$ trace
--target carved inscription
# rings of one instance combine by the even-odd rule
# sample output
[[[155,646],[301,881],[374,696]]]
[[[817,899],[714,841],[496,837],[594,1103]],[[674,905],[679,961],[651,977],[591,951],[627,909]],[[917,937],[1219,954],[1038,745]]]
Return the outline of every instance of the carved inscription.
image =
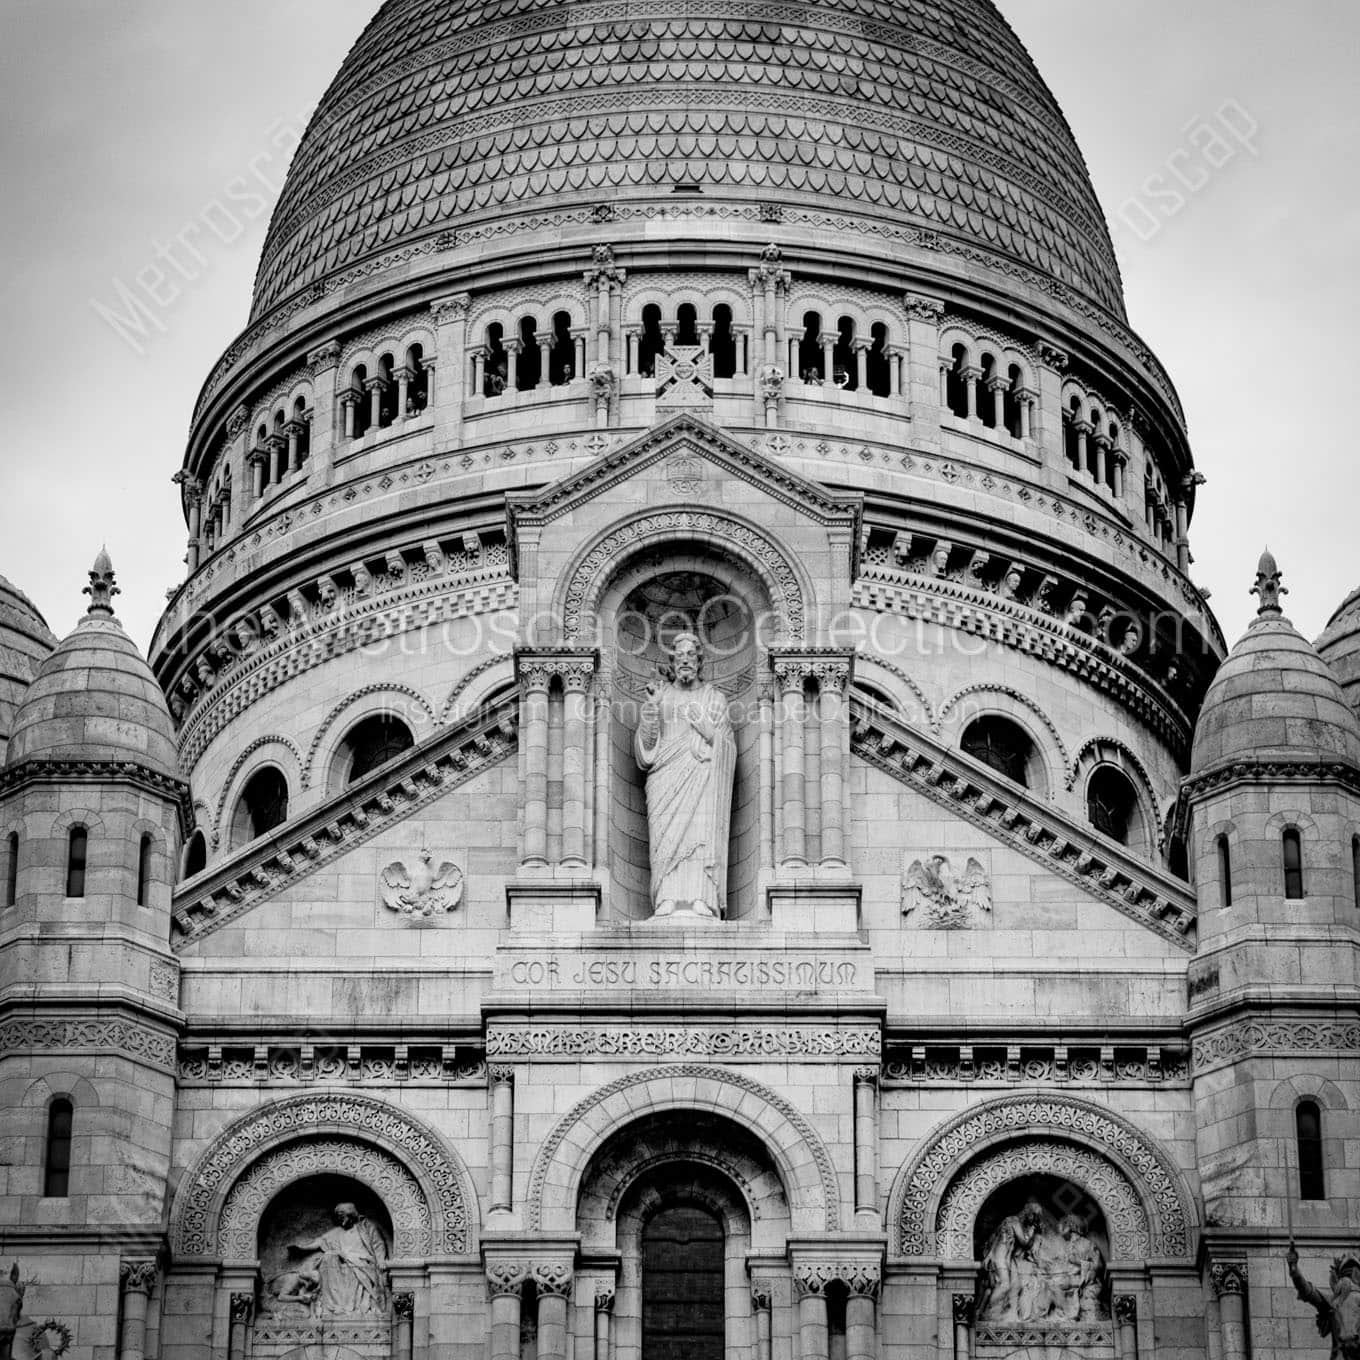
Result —
[[[688,955],[670,958],[584,955],[563,957],[551,956],[513,959],[504,974],[513,987],[576,989],[642,988],[651,989],[741,989],[756,988],[793,991],[857,988],[861,982],[858,962],[846,959],[800,957],[778,958],[729,958]]]

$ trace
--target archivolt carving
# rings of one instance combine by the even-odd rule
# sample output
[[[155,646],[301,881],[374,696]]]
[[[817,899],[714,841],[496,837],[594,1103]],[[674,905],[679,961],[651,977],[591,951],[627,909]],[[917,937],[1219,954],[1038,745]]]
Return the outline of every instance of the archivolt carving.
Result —
[[[437,725],[433,709],[424,696],[409,685],[389,682],[365,687],[353,693],[333,708],[323,721],[311,741],[303,769],[302,782],[305,789],[317,782],[314,766],[317,753],[326,734],[341,715],[363,700],[377,694],[401,695],[413,701],[420,713],[433,725]]]
[[[541,1145],[530,1173],[525,1215],[527,1227],[534,1232],[545,1226],[544,1218],[562,1218],[564,1230],[571,1231],[579,1179],[593,1151],[622,1124],[643,1115],[696,1106],[743,1110],[742,1123],[768,1147],[783,1180],[796,1227],[838,1232],[841,1223],[837,1176],[824,1143],[801,1112],[774,1092],[740,1073],[690,1063],[631,1073],[589,1094],[561,1118]],[[710,1093],[700,1094],[699,1086],[717,1087],[721,1096],[715,1101]],[[554,1201],[545,1214],[545,1192],[551,1183]]]
[[[336,1137],[384,1149],[385,1154],[397,1159],[418,1186],[429,1213],[429,1251],[433,1254],[460,1253],[472,1250],[476,1211],[475,1195],[463,1164],[437,1135],[404,1113],[377,1099],[345,1093],[317,1093],[274,1102],[254,1111],[228,1127],[199,1157],[177,1192],[171,1216],[170,1241],[176,1258],[222,1258],[223,1206],[232,1190],[261,1156],[300,1140]]]
[[[1013,688],[996,684],[980,683],[962,688],[943,705],[931,726],[936,732],[947,723],[950,715],[961,700],[969,696],[992,694],[1004,696],[1033,716],[1042,724],[1056,746],[1062,764],[1065,768],[1068,763],[1066,746],[1058,730],[1049,717],[1035,701]]]
[[[1144,1260],[1152,1253],[1148,1217],[1133,1187],[1115,1166],[1095,1152],[1072,1144],[1045,1140],[1008,1146],[969,1165],[950,1186],[936,1215],[934,1255],[946,1260],[971,1260],[974,1256],[974,1226],[980,1209],[994,1190],[1024,1175],[1043,1174],[1059,1177],[1083,1187],[1101,1207],[1109,1229],[1112,1259],[1116,1261]]]
[[[328,1174],[348,1176],[374,1191],[382,1200],[392,1220],[394,1238],[392,1254],[398,1257],[421,1257],[430,1253],[431,1212],[415,1179],[398,1161],[375,1147],[339,1138],[296,1143],[259,1160],[234,1186],[226,1199],[219,1225],[219,1248],[224,1260],[248,1261],[256,1257],[260,1219],[272,1200],[286,1186],[309,1175]]]
[[[663,540],[697,538],[716,542],[722,548],[739,555],[762,579],[770,598],[782,616],[786,641],[802,642],[805,626],[805,599],[798,573],[779,547],[759,530],[730,516],[678,508],[637,518],[603,537],[573,569],[563,596],[562,625],[567,641],[581,641],[586,622],[592,617],[601,594],[622,559]]]
[[[1155,1257],[1184,1257],[1190,1253],[1191,1213],[1172,1164],[1142,1133],[1106,1108],[1071,1099],[1033,1096],[989,1102],[959,1115],[929,1139],[923,1151],[903,1168],[891,1195],[889,1213],[896,1228],[898,1249],[906,1256],[939,1255],[935,1237],[937,1210],[959,1167],[998,1146],[1023,1144],[1024,1140],[1062,1141],[1096,1149],[1134,1189],[1148,1222],[1148,1254]]]
[[[513,682],[513,662],[510,656],[502,654],[489,657],[475,665],[456,682],[444,702],[440,711],[438,722],[442,725],[452,720],[457,712],[456,706],[477,678],[496,667],[504,667],[506,674],[505,681]]]
[[[283,746],[293,757],[295,771],[300,781],[303,776],[302,758],[297,747],[289,738],[274,734],[261,737],[252,742],[240,752],[233,763],[223,784],[219,797],[213,826],[214,843],[222,832],[222,818],[228,798],[235,787],[238,774],[255,752],[266,746],[273,745]]]

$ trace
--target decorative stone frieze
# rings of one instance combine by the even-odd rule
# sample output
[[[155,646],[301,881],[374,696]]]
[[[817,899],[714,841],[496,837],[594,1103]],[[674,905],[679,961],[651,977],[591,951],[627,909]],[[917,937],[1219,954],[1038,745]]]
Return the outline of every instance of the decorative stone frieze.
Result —
[[[886,1049],[882,1075],[885,1085],[905,1085],[973,1083],[979,1085],[1063,1084],[1091,1086],[1140,1086],[1187,1083],[1190,1076],[1189,1051],[1179,1046],[1149,1045],[1059,1045],[1041,1042],[1018,1044],[984,1039],[967,1045],[934,1043],[910,1045],[893,1041]]]
[[[1194,1071],[1199,1074],[1227,1064],[1253,1053],[1293,1053],[1313,1056],[1360,1052],[1360,1024],[1338,1021],[1301,1021],[1247,1019],[1230,1024],[1195,1039],[1192,1049]]]
[[[842,1059],[878,1055],[881,1035],[875,1027],[794,1027],[753,1025],[749,1027],[655,1026],[631,1024],[611,1026],[573,1026],[487,1029],[488,1056],[539,1058],[585,1057],[605,1059],[632,1057],[648,1059],[710,1057],[763,1059],[781,1057]]]
[[[275,1086],[289,1088],[312,1083],[383,1087],[399,1082],[413,1086],[477,1087],[487,1079],[486,1063],[476,1049],[436,1043],[330,1045],[279,1043],[255,1046],[209,1045],[188,1041],[181,1046],[176,1078],[181,1086]]]
[[[128,1019],[113,1017],[76,1017],[57,1019],[11,1017],[0,1021],[0,1056],[29,1051],[57,1051],[65,1053],[96,1051],[111,1052],[165,1071],[174,1069],[176,1044],[173,1034]]]

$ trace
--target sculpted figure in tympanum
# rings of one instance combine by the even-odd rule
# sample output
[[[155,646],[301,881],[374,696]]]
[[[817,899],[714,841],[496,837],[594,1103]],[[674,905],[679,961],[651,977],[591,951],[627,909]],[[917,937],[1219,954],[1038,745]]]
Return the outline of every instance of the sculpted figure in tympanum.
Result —
[[[1086,1222],[1077,1215],[1068,1215],[1055,1225],[1037,1202],[1030,1200],[1019,1213],[1006,1217],[993,1232],[983,1253],[984,1277],[978,1313],[979,1322],[1045,1325],[1094,1322],[1107,1316],[1103,1298],[1105,1260],[1098,1246],[1091,1239]]]

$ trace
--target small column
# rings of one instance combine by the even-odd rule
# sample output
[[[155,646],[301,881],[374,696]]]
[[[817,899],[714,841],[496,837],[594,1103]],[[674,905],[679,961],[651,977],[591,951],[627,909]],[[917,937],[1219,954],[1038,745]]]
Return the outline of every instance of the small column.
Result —
[[[1037,394],[1030,389],[1021,388],[1016,395],[1019,402],[1020,416],[1020,439],[1027,441],[1032,438],[1033,420],[1033,413]]]
[[[752,1284],[751,1301],[755,1321],[756,1341],[755,1360],[772,1360],[772,1294],[770,1288],[763,1284]]]
[[[808,1264],[796,1266],[794,1273],[794,1291],[797,1302],[799,1337],[799,1360],[829,1360],[829,1335],[826,1290],[831,1272],[825,1267]]]
[[[340,398],[344,414],[343,424],[344,438],[352,441],[355,437],[357,421],[356,412],[361,397],[352,390],[347,390]]]
[[[284,427],[287,443],[288,468],[291,473],[301,469],[301,437],[305,426],[301,420],[290,420]]]
[[[1076,471],[1080,473],[1087,473],[1089,457],[1089,441],[1093,431],[1093,427],[1088,421],[1080,420],[1073,423],[1077,438],[1077,448]]]
[[[520,1360],[520,1339],[522,1290],[527,1274],[526,1268],[519,1263],[499,1261],[487,1264],[488,1285],[491,1298],[491,1322],[490,1360]]]
[[[889,367],[889,396],[894,399],[900,398],[902,394],[902,371],[905,360],[903,354],[898,348],[890,346],[886,350],[886,355]]]
[[[308,458],[311,476],[320,478],[324,482],[329,476],[336,439],[336,391],[338,368],[343,348],[336,340],[320,346],[308,354],[308,369],[313,385],[313,397],[310,418]]]
[[[948,409],[948,383],[949,377],[953,370],[953,365],[951,361],[942,357],[939,362],[940,387],[939,396],[939,403],[942,411]]]
[[[876,1306],[880,1285],[880,1268],[876,1266],[855,1267],[844,1276],[847,1290],[845,1328],[846,1360],[877,1360],[878,1353],[876,1319]]]
[[[1182,483],[1181,493],[1174,501],[1175,527],[1175,542],[1178,568],[1182,571],[1187,571],[1190,565],[1188,530],[1188,498],[1193,482],[1189,479]]]
[[[1117,1295],[1114,1300],[1114,1313],[1118,1335],[1118,1353],[1121,1360],[1138,1360],[1137,1333],[1137,1301],[1134,1295]]]
[[[1006,430],[1005,417],[1005,396],[1010,386],[1009,379],[1001,376],[995,376],[987,381],[987,387],[993,398],[993,427],[1000,430]]]
[[[472,351],[471,356],[472,373],[471,378],[473,395],[479,397],[484,396],[485,378],[486,349],[479,347]]]
[[[584,331],[575,331],[573,336],[575,355],[574,378],[578,380],[586,376],[586,336]]]
[[[586,736],[586,694],[594,668],[593,663],[567,663],[561,670],[564,683],[562,796],[562,863],[583,868],[586,863],[586,783],[587,761]]]
[[[878,1205],[877,1172],[877,1142],[876,1094],[879,1072],[877,1067],[860,1067],[854,1073],[855,1201],[856,1215],[872,1216],[877,1224]]]
[[[395,1318],[394,1360],[412,1360],[414,1333],[414,1311],[415,1295],[410,1292],[401,1292],[393,1294],[393,1306]]]
[[[853,349],[856,365],[857,389],[861,392],[868,391],[867,359],[872,342],[858,338],[853,344]]]
[[[844,864],[845,769],[849,736],[845,715],[845,689],[849,676],[848,662],[819,662],[816,671],[819,687],[820,747],[821,787],[820,791],[821,857],[823,863]]]
[[[736,352],[735,377],[744,378],[750,375],[750,334],[746,329],[742,328],[735,331]]]
[[[982,370],[974,365],[962,369],[962,376],[966,384],[967,400],[967,418],[971,421],[976,421],[978,417],[978,403],[977,398],[978,384],[982,376]]]
[[[600,1287],[595,1294],[594,1307],[594,1360],[611,1360],[611,1324],[615,1301],[615,1293],[612,1288]]]
[[[282,482],[288,470],[289,462],[288,454],[289,450],[288,439],[282,434],[276,433],[269,436],[266,446],[270,461],[270,476],[265,480],[277,482]]]
[[[188,537],[186,558],[188,573],[192,574],[198,568],[201,551],[203,485],[200,480],[181,470],[174,475],[173,482],[181,487],[183,496],[188,512]]]
[[[572,1267],[568,1262],[553,1262],[536,1265],[533,1274],[538,1296],[537,1360],[566,1360],[568,1352],[568,1335],[567,1324],[568,1302],[572,1286]]]
[[[760,684],[758,698],[759,725],[757,738],[760,779],[759,788],[762,792],[759,811],[760,861],[761,866],[773,866],[777,852],[774,828],[774,798],[778,796],[776,785],[774,699],[773,686],[766,677]]]
[[[1219,1303],[1223,1360],[1248,1360],[1245,1327],[1245,1298],[1247,1286],[1247,1268],[1245,1262],[1228,1262],[1210,1265],[1211,1282]]]
[[[804,375],[799,367],[800,349],[799,341],[791,336],[787,341],[788,361],[788,371],[797,381],[802,382]]]
[[[228,1348],[229,1360],[244,1360],[249,1330],[253,1317],[255,1300],[253,1293],[240,1292],[231,1294],[229,1305],[229,1339]],[[507,1357],[507,1360],[517,1360],[517,1357]]]
[[[1116,499],[1122,502],[1125,496],[1126,480],[1127,456],[1117,448],[1113,453],[1114,485],[1113,493]]]
[[[158,1276],[158,1268],[155,1261],[123,1262],[120,1268],[120,1282],[122,1293],[122,1334],[118,1360],[144,1360],[145,1348],[145,1331],[149,1297]]]
[[[552,331],[536,333],[536,340],[538,345],[540,357],[540,373],[537,389],[541,391],[551,388],[551,379],[550,375],[552,346],[555,338]]]
[[[547,863],[548,740],[550,669],[544,665],[521,666],[523,753],[524,826],[522,864],[544,867]]]
[[[370,410],[369,428],[375,430],[381,426],[381,404],[382,396],[387,384],[386,379],[380,376],[368,379],[364,385],[369,396]]]
[[[626,375],[636,376],[638,374],[640,343],[640,336],[637,330],[631,329],[626,332]]]
[[[836,333],[828,333],[824,331],[820,337],[822,352],[822,365],[823,371],[822,386],[825,393],[835,389],[834,376],[834,350],[837,339]]]
[[[263,449],[252,449],[248,457],[248,461],[251,468],[252,480],[252,500],[257,501],[262,497],[265,485],[265,468],[268,456],[267,452]]]
[[[801,662],[785,662],[776,664],[776,676],[782,700],[780,718],[782,745],[781,789],[783,840],[781,860],[798,866],[806,863],[806,834],[804,734],[805,704],[804,692],[805,668]]]
[[[971,1348],[971,1333],[974,1321],[975,1301],[971,1295],[955,1294],[952,1299],[952,1307],[954,1330],[954,1348],[955,1360],[970,1360]]]
[[[517,339],[511,338],[504,341],[504,348],[507,355],[506,393],[511,393],[518,390],[518,358],[523,344]]]
[[[398,384],[397,407],[396,413],[398,422],[404,421],[407,416],[407,407],[409,398],[410,384],[414,376],[413,370],[408,367],[404,366],[395,371],[394,375]]]
[[[509,1065],[494,1064],[487,1066],[491,1098],[491,1178],[489,1212],[508,1211],[513,1208],[513,1070]]]
[[[1097,432],[1094,436],[1094,441],[1096,457],[1095,472],[1095,481],[1102,488],[1107,486],[1107,475],[1110,444],[1107,436]]]

